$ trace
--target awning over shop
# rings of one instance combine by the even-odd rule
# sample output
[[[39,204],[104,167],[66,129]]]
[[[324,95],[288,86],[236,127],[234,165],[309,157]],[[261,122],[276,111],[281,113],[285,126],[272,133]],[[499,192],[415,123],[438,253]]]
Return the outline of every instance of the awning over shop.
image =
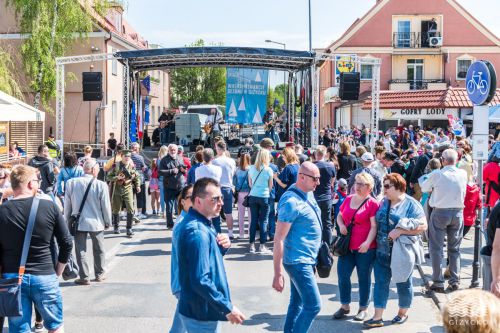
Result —
[[[401,91],[380,91],[380,110],[405,109],[420,109],[451,108],[461,109],[466,108],[472,108],[473,106],[467,95],[466,89],[462,88],[451,88],[453,87],[443,90],[423,90]],[[497,89],[494,99],[489,105],[492,106],[500,104],[500,90]],[[367,98],[362,108],[367,110],[371,109],[371,98]]]
[[[45,121],[45,112],[38,110],[14,97],[5,93],[2,91],[0,91],[0,121]]]
[[[494,106],[490,106],[489,109],[489,119],[488,119],[490,123],[500,123],[500,105],[496,105]],[[470,111],[471,113],[464,116],[463,119],[468,120],[473,120],[473,115],[472,111]]]

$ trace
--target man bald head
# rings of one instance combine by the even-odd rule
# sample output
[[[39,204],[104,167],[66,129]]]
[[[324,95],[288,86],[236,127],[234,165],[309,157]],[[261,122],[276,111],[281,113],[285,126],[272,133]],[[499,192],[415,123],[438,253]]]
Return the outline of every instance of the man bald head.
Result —
[[[320,179],[320,172],[317,166],[311,162],[306,161],[300,166],[296,184],[297,188],[298,188],[304,192],[309,192],[314,191],[319,183]]]

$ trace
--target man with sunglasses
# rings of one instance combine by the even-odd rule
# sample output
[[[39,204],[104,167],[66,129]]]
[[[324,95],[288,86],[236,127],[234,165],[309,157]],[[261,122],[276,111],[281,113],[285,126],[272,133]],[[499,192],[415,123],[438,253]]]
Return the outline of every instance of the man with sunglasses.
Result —
[[[90,234],[93,252],[95,281],[100,282],[104,281],[105,252],[104,249],[104,230],[109,228],[111,224],[111,206],[108,193],[109,189],[106,183],[97,179],[99,171],[99,165],[95,159],[91,158],[86,160],[84,167],[84,176],[71,179],[66,183],[65,190],[64,211],[67,222],[72,215],[78,214],[83,198],[88,186],[90,186],[89,190],[79,221],[78,230],[75,236],[76,257],[79,268],[79,272],[80,278],[74,281],[79,285],[90,285],[90,279],[89,278],[90,274],[88,264],[86,259],[87,249],[87,238]]]
[[[284,290],[285,280],[282,267],[284,267],[290,278],[291,296],[284,327],[284,332],[307,332],[316,316],[320,312],[321,306],[320,294],[315,277],[314,268],[321,241],[321,230],[320,211],[313,194],[320,181],[321,175],[317,166],[310,162],[304,162],[299,169],[297,182],[284,193],[279,202],[278,209],[278,220],[274,242],[274,250],[273,254],[274,270],[273,288],[280,293]]]
[[[229,321],[233,324],[241,324],[245,317],[231,302],[228,284],[222,257],[231,245],[228,235],[216,233],[211,220],[218,215],[222,207],[223,199],[219,183],[211,178],[201,178],[195,182],[191,198],[193,205],[176,230],[178,234],[177,253],[179,272],[179,282],[181,288],[178,307],[181,319],[187,333],[210,332],[220,332],[221,328],[220,321]]]
[[[46,145],[40,145],[38,148],[38,154],[29,161],[28,165],[36,168],[40,171],[41,179],[41,183],[40,188],[45,194],[49,194],[53,199],[53,192],[56,179],[56,175],[59,171],[58,165],[55,159],[50,156],[49,149]]]

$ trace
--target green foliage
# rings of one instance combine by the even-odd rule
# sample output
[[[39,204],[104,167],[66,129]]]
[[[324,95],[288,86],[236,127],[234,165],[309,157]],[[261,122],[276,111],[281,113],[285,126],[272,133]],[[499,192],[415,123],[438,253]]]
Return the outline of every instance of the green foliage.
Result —
[[[218,104],[225,105],[226,89],[226,68],[204,67],[192,67],[190,68],[183,68],[172,70],[170,74],[170,78],[172,94],[172,105],[175,107],[186,104]],[[199,47],[205,45],[203,40],[199,39],[187,47]]]
[[[8,94],[16,97],[23,100],[23,96],[20,88],[14,75],[15,71],[14,70],[14,65],[11,58],[9,54],[0,49],[0,90]]]
[[[281,107],[284,103],[284,91],[287,92],[288,86],[288,85],[279,84],[273,88],[269,88],[268,90],[267,103],[267,107],[273,107],[275,112],[279,115],[284,112],[283,111]],[[274,106],[274,101],[277,99],[279,102],[279,106]]]
[[[51,99],[55,94],[56,79],[55,64],[55,58],[66,55],[75,41],[75,34],[78,34],[80,39],[85,38],[87,33],[93,31],[93,20],[88,11],[93,10],[102,15],[110,3],[106,0],[8,0],[6,4],[14,9],[20,24],[21,33],[28,35],[21,48],[22,61],[29,78],[31,87],[35,91],[41,91],[41,104],[47,111],[51,111],[49,104]]]

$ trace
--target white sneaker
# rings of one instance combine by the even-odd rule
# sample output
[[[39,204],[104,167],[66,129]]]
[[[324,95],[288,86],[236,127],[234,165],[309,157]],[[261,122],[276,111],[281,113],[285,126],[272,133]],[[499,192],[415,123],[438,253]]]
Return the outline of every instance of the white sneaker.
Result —
[[[253,254],[256,253],[255,244],[253,243],[251,243],[249,248],[249,252]]]
[[[140,215],[139,213],[137,217],[140,219],[146,219],[149,217],[146,215],[141,213]]]
[[[261,244],[259,248],[259,253],[265,255],[269,255],[273,253],[270,249],[267,248],[265,244]]]

